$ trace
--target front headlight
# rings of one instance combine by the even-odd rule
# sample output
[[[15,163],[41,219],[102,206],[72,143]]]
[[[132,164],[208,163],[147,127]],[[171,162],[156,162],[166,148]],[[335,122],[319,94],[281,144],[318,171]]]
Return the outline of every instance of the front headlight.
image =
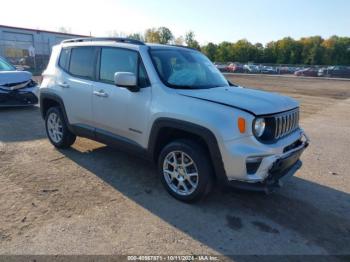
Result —
[[[256,118],[254,122],[253,129],[253,131],[256,137],[261,137],[264,133],[266,125],[265,119],[263,118]]]

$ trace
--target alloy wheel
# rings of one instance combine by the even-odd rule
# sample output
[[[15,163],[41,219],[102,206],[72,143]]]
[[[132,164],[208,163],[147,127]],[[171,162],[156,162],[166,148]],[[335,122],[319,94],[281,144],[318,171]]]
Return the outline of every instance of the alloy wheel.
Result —
[[[176,193],[183,196],[187,196],[193,193],[197,189],[199,181],[199,176],[197,167],[194,161],[189,155],[184,152],[180,151],[173,151],[168,153],[164,160],[163,165],[163,174],[166,182],[170,189]]]
[[[62,122],[59,116],[54,112],[53,112],[48,116],[47,123],[47,128],[49,135],[51,139],[54,143],[60,143],[63,137],[63,127]]]

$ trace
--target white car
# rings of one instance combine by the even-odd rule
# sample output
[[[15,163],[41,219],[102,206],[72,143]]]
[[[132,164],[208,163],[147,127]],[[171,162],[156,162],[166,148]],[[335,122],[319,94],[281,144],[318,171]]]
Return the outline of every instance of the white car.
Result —
[[[30,72],[22,71],[17,71],[17,69],[7,61],[4,58],[0,57],[0,107],[25,106],[32,106],[38,103],[38,88],[37,83],[32,80],[32,75]]]
[[[256,65],[252,65],[248,64],[243,66],[245,72],[248,73],[260,73],[259,67]]]
[[[308,141],[303,131],[299,126],[299,104],[293,99],[271,93],[238,87],[228,82],[215,66],[201,53],[190,48],[166,45],[148,44],[130,39],[116,38],[88,38],[67,40],[54,47],[48,66],[43,75],[43,81],[40,88],[40,98],[41,110],[46,126],[47,135],[52,144],[59,148],[67,148],[73,144],[77,136],[82,136],[137,153],[148,158],[157,165],[159,176],[168,192],[176,198],[183,201],[192,201],[200,199],[209,192],[214,184],[225,185],[266,192],[270,192],[281,185],[281,180],[294,174],[301,166],[300,156],[308,145]]]

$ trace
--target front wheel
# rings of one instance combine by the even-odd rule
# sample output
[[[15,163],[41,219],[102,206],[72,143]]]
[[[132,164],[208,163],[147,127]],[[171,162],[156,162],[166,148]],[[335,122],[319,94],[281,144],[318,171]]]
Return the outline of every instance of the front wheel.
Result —
[[[209,193],[212,187],[212,169],[207,151],[199,144],[190,140],[177,140],[164,147],[159,157],[158,166],[159,173],[162,183],[170,194],[177,199],[186,202],[193,202],[201,199]]]
[[[55,147],[60,148],[67,148],[71,146],[75,141],[76,140],[76,136],[72,133],[69,130],[65,121],[62,113],[59,107],[50,107],[47,112],[45,119],[45,123],[47,135],[50,141]]]

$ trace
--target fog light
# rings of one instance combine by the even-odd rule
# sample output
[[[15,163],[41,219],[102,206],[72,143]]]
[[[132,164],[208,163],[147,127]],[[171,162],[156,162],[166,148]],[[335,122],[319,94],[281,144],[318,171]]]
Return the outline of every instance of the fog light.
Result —
[[[246,160],[246,167],[247,173],[251,175],[255,174],[260,166],[261,163],[263,158],[261,157],[248,157]]]

